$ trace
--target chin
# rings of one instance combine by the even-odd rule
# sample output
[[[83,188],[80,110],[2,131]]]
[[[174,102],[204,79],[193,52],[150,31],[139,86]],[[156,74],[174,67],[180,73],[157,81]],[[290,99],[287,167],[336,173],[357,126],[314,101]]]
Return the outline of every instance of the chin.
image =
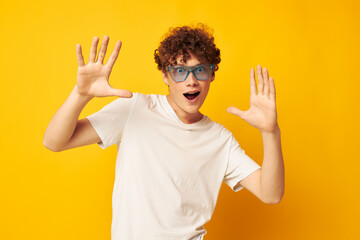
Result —
[[[185,111],[191,114],[195,114],[198,113],[202,105],[203,104],[199,105],[185,106],[184,109]]]
[[[190,109],[185,109],[186,112],[190,114],[194,114],[199,113],[200,108],[195,108],[197,109],[192,108]]]

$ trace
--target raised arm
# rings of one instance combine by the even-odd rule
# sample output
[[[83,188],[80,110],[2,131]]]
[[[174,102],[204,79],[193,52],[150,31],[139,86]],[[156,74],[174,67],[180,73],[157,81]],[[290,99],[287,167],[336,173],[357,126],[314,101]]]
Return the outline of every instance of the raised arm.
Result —
[[[275,86],[273,78],[269,78],[268,70],[264,67],[264,72],[259,64],[257,67],[258,87],[256,88],[255,72],[253,67],[250,72],[250,88],[251,92],[250,101],[250,108],[246,111],[242,111],[234,107],[229,107],[228,112],[236,115],[243,119],[255,128],[259,129],[262,134],[264,153],[262,168],[254,172],[242,180],[238,183],[247,189],[265,203],[273,204],[281,202],[284,192],[284,167],[280,137],[280,129],[277,120],[277,116],[275,96]]]
[[[43,143],[45,147],[52,151],[61,151],[72,148],[100,142],[101,140],[87,119],[78,120],[80,114],[84,107],[92,98],[97,97],[115,96],[128,98],[132,96],[131,92],[127,90],[112,88],[109,84],[109,77],[113,66],[118,56],[121,46],[121,42],[117,41],[114,49],[108,61],[105,65],[103,63],[109,40],[108,36],[105,35],[96,60],[97,48],[99,38],[94,36],[90,51],[89,63],[85,65],[80,43],[76,45],[76,52],[78,64],[77,83],[63,105],[58,110],[54,115],[47,128],[44,136]]]

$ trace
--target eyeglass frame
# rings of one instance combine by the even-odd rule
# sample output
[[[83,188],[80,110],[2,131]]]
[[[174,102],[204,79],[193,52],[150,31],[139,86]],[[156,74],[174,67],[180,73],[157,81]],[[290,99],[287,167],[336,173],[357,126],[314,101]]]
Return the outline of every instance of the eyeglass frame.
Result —
[[[167,66],[167,68],[166,68],[170,75],[173,80],[173,81],[178,82],[185,82],[188,77],[191,71],[196,80],[202,81],[206,81],[210,79],[212,74],[214,73],[214,64],[197,64],[199,65],[191,66],[178,65],[172,66]],[[211,70],[211,72],[208,79],[198,79],[194,71],[197,67],[201,67],[202,66],[209,66]],[[177,80],[173,79],[172,74],[171,76],[170,70],[176,67],[181,67],[188,71],[187,72],[187,73],[184,79],[185,80]]]

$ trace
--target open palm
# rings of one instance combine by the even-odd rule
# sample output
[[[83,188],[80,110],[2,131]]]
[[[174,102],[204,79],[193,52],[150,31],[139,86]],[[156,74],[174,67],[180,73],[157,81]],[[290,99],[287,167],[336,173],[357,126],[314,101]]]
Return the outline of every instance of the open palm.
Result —
[[[113,66],[118,56],[121,46],[121,41],[117,41],[114,50],[109,58],[108,62],[104,65],[103,63],[107,48],[109,39],[109,37],[105,35],[102,44],[100,48],[97,60],[95,60],[97,51],[97,46],[99,39],[98,37],[94,37],[91,47],[89,61],[87,65],[85,65],[80,43],[76,47],[76,51],[78,64],[77,83],[77,87],[79,94],[87,96],[96,97],[116,96],[123,97],[131,97],[132,95],[131,91],[120,89],[115,89],[110,86],[109,81],[109,77]]]
[[[250,108],[246,111],[242,111],[235,107],[229,107],[227,111],[238,116],[243,119],[251,125],[257,128],[262,132],[274,132],[277,126],[277,117],[275,93],[275,86],[273,78],[269,78],[268,71],[265,67],[262,74],[262,70],[261,65],[257,65],[257,69],[258,85],[256,89],[255,71],[252,67],[250,73],[250,89],[251,93],[250,98]]]

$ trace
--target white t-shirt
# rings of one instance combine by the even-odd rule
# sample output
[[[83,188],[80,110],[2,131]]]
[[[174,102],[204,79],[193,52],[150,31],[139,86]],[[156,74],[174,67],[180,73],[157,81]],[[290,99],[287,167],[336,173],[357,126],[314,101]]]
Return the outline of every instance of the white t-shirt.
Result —
[[[221,185],[223,181],[235,191],[242,190],[241,186],[234,188],[238,182],[259,168],[259,165],[246,155],[230,132],[221,125],[211,120],[205,114],[200,121],[192,124],[184,124],[178,117],[168,102],[165,95],[147,95],[134,93],[132,98],[120,98],[113,101],[97,112],[87,117],[102,141],[99,146],[104,149],[116,143],[118,150],[115,171],[115,178],[112,201],[113,213],[111,232],[111,240],[199,240],[207,231],[202,226],[210,220],[214,210]]]

